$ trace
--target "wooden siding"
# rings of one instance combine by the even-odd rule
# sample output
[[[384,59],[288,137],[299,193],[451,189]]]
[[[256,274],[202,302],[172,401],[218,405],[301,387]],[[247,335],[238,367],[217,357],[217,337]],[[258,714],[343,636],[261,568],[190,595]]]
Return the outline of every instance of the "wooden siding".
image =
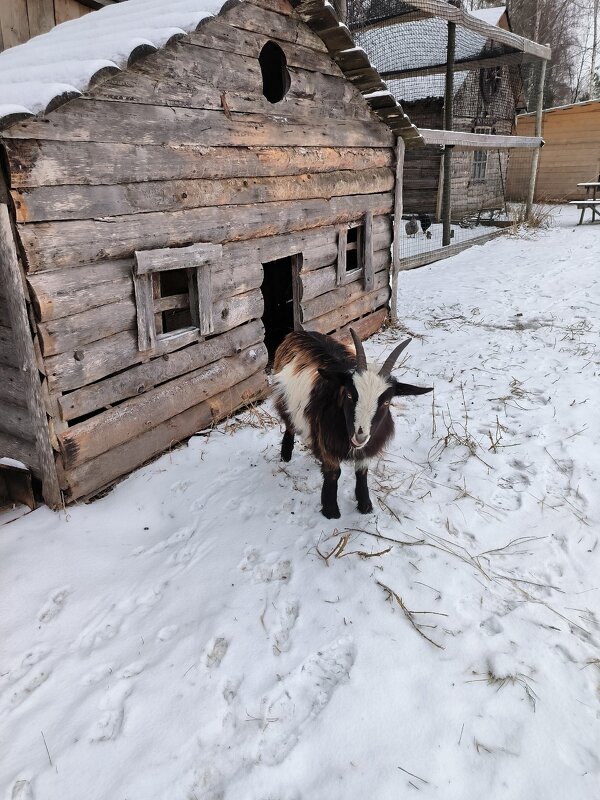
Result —
[[[91,8],[75,0],[3,0],[0,4],[0,51],[28,41],[32,37],[45,33],[56,25],[69,20],[77,18],[90,12]]]
[[[600,101],[570,106],[570,107],[547,110],[543,117],[543,136],[545,144],[541,151],[535,195],[535,200],[539,202],[585,199],[585,190],[576,186],[578,182],[597,181],[600,175]],[[533,134],[535,123],[535,116],[526,115],[517,117],[516,131],[518,135],[528,135]],[[509,166],[509,184],[512,189],[518,179],[519,163],[515,158],[514,165]]]
[[[28,286],[35,311],[40,347],[54,419],[54,445],[62,463],[62,486],[68,499],[90,495],[177,442],[266,392],[262,283],[264,262],[303,253],[295,301],[298,325],[347,337],[350,323],[365,337],[377,329],[387,315],[394,180],[394,137],[328,55],[322,40],[297,18],[283,0],[238,5],[162,51],[149,56],[46,116],[14,125],[4,133],[19,233],[26,257]],[[211,275],[213,334],[204,340],[197,330],[157,342],[155,351],[139,351],[132,273],[135,251],[182,247],[200,242],[222,246],[221,256]],[[362,220],[372,213],[372,285],[367,292],[362,279],[336,286],[337,233],[345,225]],[[291,84],[287,98],[273,106],[263,96],[258,54],[268,39],[278,42],[288,58]]]

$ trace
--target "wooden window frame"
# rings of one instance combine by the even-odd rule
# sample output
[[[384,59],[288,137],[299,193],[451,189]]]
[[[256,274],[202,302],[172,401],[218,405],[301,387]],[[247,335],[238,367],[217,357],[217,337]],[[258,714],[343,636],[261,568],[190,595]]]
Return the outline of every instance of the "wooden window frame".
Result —
[[[179,339],[182,345],[199,339],[214,332],[212,285],[212,269],[222,259],[222,246],[202,243],[180,248],[167,248],[144,251],[135,251],[135,264],[133,270],[133,276],[137,313],[138,345],[140,352],[157,351],[164,342],[171,344]],[[163,272],[184,269],[188,270],[189,303],[192,321],[192,326],[165,333],[156,333],[155,313],[162,313],[164,303],[157,305],[154,289],[156,276]],[[168,302],[169,298],[161,298]]]
[[[474,150],[473,155],[472,170],[471,181],[475,183],[483,183],[487,180],[488,150]],[[480,135],[482,134],[487,135],[491,134],[492,130],[491,126],[476,126],[473,132]]]
[[[363,218],[342,227],[338,228],[338,241],[336,285],[341,286],[354,281],[362,276],[365,291],[370,291],[374,285],[373,262],[373,213],[368,211]],[[347,237],[349,228],[358,228],[356,247],[359,265],[356,269],[346,271],[348,249],[355,249],[352,245],[348,245]]]

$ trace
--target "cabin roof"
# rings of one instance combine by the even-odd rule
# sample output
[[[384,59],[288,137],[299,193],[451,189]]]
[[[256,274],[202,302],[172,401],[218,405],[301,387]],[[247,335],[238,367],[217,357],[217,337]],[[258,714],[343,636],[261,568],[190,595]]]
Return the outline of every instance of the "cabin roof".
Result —
[[[0,130],[33,115],[47,113],[84,92],[99,80],[125,69],[139,58],[164,47],[171,41],[194,31],[207,20],[232,7],[232,0],[175,0],[127,0],[61,24],[44,34],[0,53]],[[356,63],[365,64],[376,76],[375,85],[361,89],[372,110],[397,133],[412,143],[421,142],[421,137],[379,77],[361,48],[357,48],[347,28],[339,22],[332,5],[326,2],[311,3],[311,9],[299,14],[321,39],[323,10],[339,31],[333,30],[340,43],[337,47],[328,46],[329,51],[347,77],[355,82]],[[312,25],[316,12],[320,12],[319,23]],[[326,32],[331,36],[330,26]]]

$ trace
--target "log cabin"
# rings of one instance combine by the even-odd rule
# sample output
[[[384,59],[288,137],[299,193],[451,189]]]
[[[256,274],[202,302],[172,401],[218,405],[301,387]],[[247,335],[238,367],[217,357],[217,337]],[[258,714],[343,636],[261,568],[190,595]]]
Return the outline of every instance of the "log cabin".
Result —
[[[246,0],[173,0],[169,3],[127,0],[58,26],[43,35],[0,55],[0,454],[24,462],[40,482],[44,500],[51,508],[93,495],[182,440],[266,394],[268,364],[279,341],[291,329],[310,329],[345,337],[350,323],[363,338],[377,330],[389,314],[393,203],[398,202],[396,170],[405,147],[420,146],[421,138],[330,4],[320,0]]]

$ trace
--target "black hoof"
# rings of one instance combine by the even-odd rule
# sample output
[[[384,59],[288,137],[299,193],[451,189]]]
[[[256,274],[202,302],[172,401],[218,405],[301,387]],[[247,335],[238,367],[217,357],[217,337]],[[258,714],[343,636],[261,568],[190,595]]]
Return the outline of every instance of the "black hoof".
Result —
[[[282,449],[281,454],[281,460],[285,462],[289,462],[291,461],[292,453],[292,449],[287,450],[289,449],[285,448],[287,449]]]
[[[364,514],[368,514],[372,512],[373,510],[373,506],[370,500],[368,503],[363,503],[358,505],[358,509],[359,513]]]
[[[324,516],[329,519],[339,519],[341,515],[338,507],[332,508],[327,508],[323,507],[321,511]]]

